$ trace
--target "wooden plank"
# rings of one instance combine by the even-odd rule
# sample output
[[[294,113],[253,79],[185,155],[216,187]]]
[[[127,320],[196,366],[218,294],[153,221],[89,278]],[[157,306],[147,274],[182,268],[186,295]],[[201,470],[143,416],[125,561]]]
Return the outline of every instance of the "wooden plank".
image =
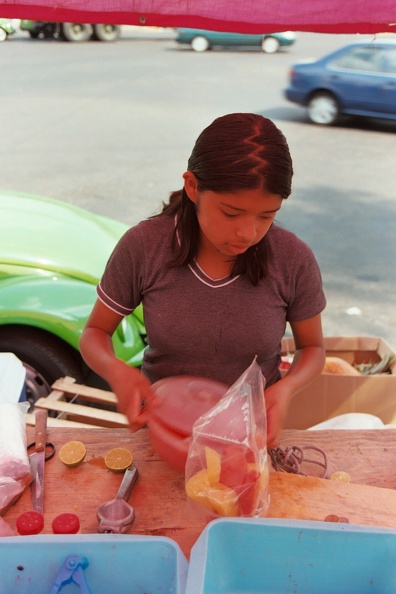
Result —
[[[40,398],[35,404],[35,409],[43,409],[57,413],[62,417],[55,425],[61,425],[63,420],[66,427],[68,422],[75,425],[105,427],[115,428],[120,427],[128,427],[129,424],[126,416],[112,410],[107,410],[104,405],[115,406],[117,402],[116,396],[112,392],[75,383],[75,379],[67,376],[54,382],[51,393],[45,398]],[[100,407],[88,406],[84,404],[84,400],[90,403],[98,404]],[[68,402],[68,399],[75,399],[78,398],[78,403]]]
[[[51,523],[56,515],[66,512],[78,514],[81,524],[80,533],[95,533],[97,529],[96,509],[102,503],[115,497],[123,476],[108,471],[104,463],[104,454],[113,447],[126,447],[132,451],[140,475],[129,502],[135,507],[136,519],[130,531],[131,534],[150,534],[170,537],[178,543],[188,558],[191,549],[207,522],[186,500],[183,474],[168,467],[154,452],[146,428],[134,433],[128,429],[94,429],[48,427],[48,439],[55,444],[57,451],[66,441],[79,440],[85,443],[88,452],[82,464],[74,468],[64,467],[57,454],[45,464],[45,502],[44,509],[45,525],[43,533],[52,533]],[[390,476],[387,485],[396,487],[395,458],[395,434],[393,430],[349,431],[288,431],[282,434],[282,443],[301,445],[313,442],[326,450],[330,470],[344,470],[354,476],[354,484],[344,485],[321,479],[314,479],[280,473],[271,473],[270,482],[271,505],[267,516],[323,520],[326,515],[331,513],[348,517],[351,522],[387,527],[396,527],[396,491],[385,488],[356,490],[360,483],[382,487],[386,473]],[[30,490],[29,487],[3,517],[14,530],[17,516],[31,509]],[[34,440],[34,427],[27,427],[28,444]],[[340,469],[340,459],[344,463]]]
[[[35,404],[35,408],[40,409],[44,409],[66,414],[68,418],[77,418],[87,423],[92,422],[105,427],[118,428],[116,427],[123,428],[128,427],[129,423],[127,417],[120,413],[95,408],[77,404],[60,401],[50,401],[46,398],[40,398]]]
[[[326,516],[331,515],[348,518],[350,524],[396,528],[396,490],[350,483],[343,483],[312,477],[305,477],[300,475],[272,472],[270,476],[270,487],[271,501],[267,516],[274,518],[281,518],[325,521]]]
[[[72,396],[77,396],[81,399],[93,402],[98,402],[115,406],[118,402],[116,396],[113,392],[79,384],[69,382],[69,380],[73,378],[66,377],[58,380],[52,384],[53,390],[59,391]]]
[[[395,470],[396,448],[396,429],[390,428],[381,430],[283,430],[280,444],[282,448],[297,446],[301,447],[310,446],[318,447],[326,453],[328,461],[328,476],[337,471],[345,471],[349,473],[353,483],[396,489],[396,474]],[[307,474],[318,476],[312,466],[303,467]],[[306,451],[306,456],[319,457],[312,451]]]
[[[94,425],[90,423],[86,423],[67,420],[68,419],[50,417],[50,415],[47,419],[47,427],[64,427],[87,428],[100,428],[100,425]],[[26,413],[26,424],[29,426],[35,426],[35,416],[34,412],[32,413]]]

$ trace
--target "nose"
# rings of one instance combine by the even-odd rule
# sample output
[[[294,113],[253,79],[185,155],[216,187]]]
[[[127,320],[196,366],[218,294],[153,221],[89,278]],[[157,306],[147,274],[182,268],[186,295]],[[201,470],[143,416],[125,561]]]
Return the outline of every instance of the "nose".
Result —
[[[236,237],[243,240],[247,242],[252,242],[256,238],[257,232],[256,222],[254,218],[249,217],[239,221],[235,231]]]

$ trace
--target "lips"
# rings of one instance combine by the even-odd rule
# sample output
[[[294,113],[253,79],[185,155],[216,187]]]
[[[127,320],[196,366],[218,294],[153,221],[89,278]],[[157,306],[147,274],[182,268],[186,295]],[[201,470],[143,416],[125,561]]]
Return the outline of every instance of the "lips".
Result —
[[[229,244],[229,249],[235,253],[242,253],[246,251],[250,246],[250,244]]]

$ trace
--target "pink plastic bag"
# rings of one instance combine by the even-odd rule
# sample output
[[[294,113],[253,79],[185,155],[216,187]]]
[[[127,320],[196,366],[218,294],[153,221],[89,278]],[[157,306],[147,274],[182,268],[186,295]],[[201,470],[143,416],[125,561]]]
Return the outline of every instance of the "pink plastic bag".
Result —
[[[28,457],[26,449],[26,407],[28,408],[28,403],[0,403],[0,515],[3,515],[7,510],[20,496],[26,487],[31,483],[32,479]]]
[[[186,495],[198,509],[213,517],[257,517],[266,513],[269,505],[269,496],[268,492],[269,472],[266,439],[266,413],[264,397],[264,378],[255,359],[250,366],[210,411],[203,415],[195,422],[186,465]]]

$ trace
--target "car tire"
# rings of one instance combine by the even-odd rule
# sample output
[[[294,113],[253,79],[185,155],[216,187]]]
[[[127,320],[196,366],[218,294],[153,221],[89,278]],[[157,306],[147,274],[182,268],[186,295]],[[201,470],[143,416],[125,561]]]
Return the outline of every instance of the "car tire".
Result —
[[[340,112],[340,108],[337,100],[333,94],[326,92],[316,92],[310,99],[308,105],[308,116],[311,121],[316,124],[325,126],[325,125],[329,126],[335,123],[339,116]]]
[[[29,35],[32,39],[36,39],[39,38],[40,32],[41,31],[33,30],[28,31]]]
[[[71,23],[61,23],[61,34],[63,38],[67,41],[72,42],[83,42],[88,41],[91,37],[93,33],[93,28],[91,24]]]
[[[4,29],[0,27],[0,42],[2,42],[6,40],[7,38],[7,33]]]
[[[208,50],[210,48],[210,44],[208,40],[203,36],[197,36],[193,38],[191,42],[191,46],[194,51],[201,52]]]
[[[93,30],[92,39],[105,42],[113,42],[120,38],[121,33],[121,29],[118,25],[104,24],[97,24],[93,26]]]
[[[73,377],[80,384],[83,380],[83,364],[79,354],[75,354],[71,348],[52,336],[34,328],[14,327],[0,330],[0,352],[12,352],[24,365],[26,372],[26,398],[32,407],[39,398],[48,396],[51,390],[51,386],[57,379],[67,376]]]
[[[272,36],[268,36],[263,38],[261,46],[264,53],[275,53],[279,50],[280,44],[279,40],[276,38]]]

